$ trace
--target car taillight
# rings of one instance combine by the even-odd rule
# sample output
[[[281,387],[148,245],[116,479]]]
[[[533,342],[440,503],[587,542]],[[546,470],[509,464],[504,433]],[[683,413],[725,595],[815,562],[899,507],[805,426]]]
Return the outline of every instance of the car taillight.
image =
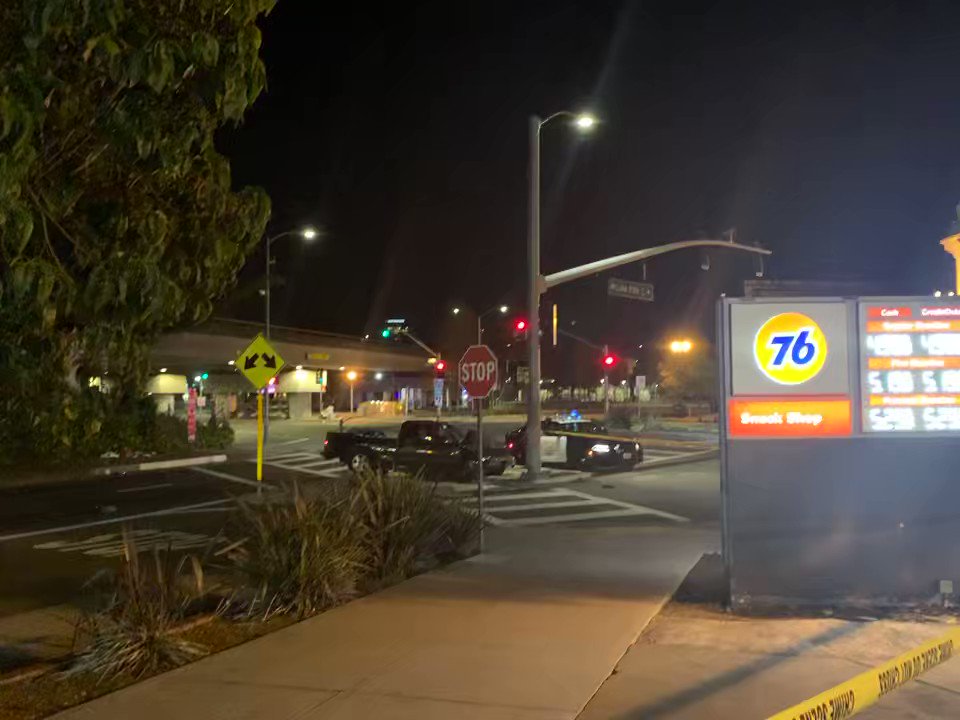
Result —
[[[328,445],[329,441],[328,439],[325,439],[323,445],[324,443],[324,446]]]
[[[512,449],[514,448],[514,444],[513,442],[509,442],[507,445],[507,449]]]

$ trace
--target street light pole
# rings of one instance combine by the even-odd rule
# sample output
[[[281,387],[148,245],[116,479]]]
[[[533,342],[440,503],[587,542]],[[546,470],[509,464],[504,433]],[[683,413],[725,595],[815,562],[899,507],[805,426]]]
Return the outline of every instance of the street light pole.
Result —
[[[538,115],[532,115],[528,122],[529,165],[528,170],[528,283],[529,337],[528,348],[529,380],[525,451],[525,462],[528,480],[535,480],[540,475],[541,467],[540,443],[541,439],[540,394],[540,357],[539,312],[541,290],[540,255],[540,130],[544,122]]]
[[[271,269],[272,261],[271,248],[274,241],[287,236],[297,234],[308,240],[314,239],[318,233],[313,227],[308,226],[301,229],[285,231],[273,236],[266,236],[265,241],[265,337],[269,342],[271,335]],[[269,434],[270,398],[269,390],[271,386],[269,384],[264,390],[264,426],[263,439],[266,443]]]

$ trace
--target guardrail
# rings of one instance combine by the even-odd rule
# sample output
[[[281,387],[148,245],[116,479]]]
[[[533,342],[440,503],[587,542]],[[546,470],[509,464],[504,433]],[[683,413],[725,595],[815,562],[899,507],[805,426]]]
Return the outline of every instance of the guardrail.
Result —
[[[923,644],[887,662],[862,673],[851,679],[772,716],[767,720],[842,720],[853,716],[927,671],[951,659],[960,645],[960,627],[938,638]]]

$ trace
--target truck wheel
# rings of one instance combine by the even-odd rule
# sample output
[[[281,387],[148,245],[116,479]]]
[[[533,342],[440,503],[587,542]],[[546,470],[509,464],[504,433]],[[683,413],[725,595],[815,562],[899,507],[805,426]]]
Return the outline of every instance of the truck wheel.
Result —
[[[359,451],[355,451],[350,460],[349,464],[351,471],[357,474],[368,471],[373,467],[369,456],[365,453]]]

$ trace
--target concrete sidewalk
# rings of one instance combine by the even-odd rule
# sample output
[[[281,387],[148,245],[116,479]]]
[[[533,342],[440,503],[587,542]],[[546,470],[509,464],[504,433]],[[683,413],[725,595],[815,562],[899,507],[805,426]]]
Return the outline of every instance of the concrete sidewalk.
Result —
[[[814,696],[945,633],[952,626],[942,618],[925,621],[846,619],[827,617],[743,617],[724,612],[717,604],[678,599],[670,603],[643,633],[585,709],[578,720],[678,720],[747,718],[761,720]],[[866,710],[857,717],[895,720],[960,717],[960,659],[955,658],[922,675]]]
[[[556,720],[576,718],[628,648],[705,550],[716,549],[717,533],[692,527],[625,527],[500,529],[489,532],[489,553],[422,576],[281,631],[57,715],[62,720],[99,719],[182,720],[398,718]]]

